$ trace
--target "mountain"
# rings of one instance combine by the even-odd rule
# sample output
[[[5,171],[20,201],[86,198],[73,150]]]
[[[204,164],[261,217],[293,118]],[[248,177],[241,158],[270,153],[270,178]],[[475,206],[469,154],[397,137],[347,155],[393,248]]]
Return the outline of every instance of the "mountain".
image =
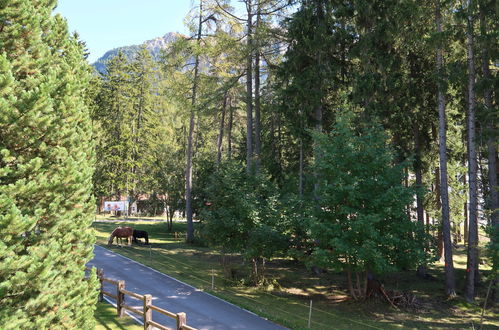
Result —
[[[108,51],[101,57],[97,61],[92,64],[98,72],[105,73],[106,69],[106,65],[107,61],[117,55],[121,50],[128,59],[132,59],[133,57],[143,45],[150,51],[154,59],[158,60],[160,55],[161,49],[165,49],[170,44],[178,38],[183,37],[180,33],[170,32],[161,37],[159,37],[146,41],[142,44],[138,45],[134,45],[119,47]]]

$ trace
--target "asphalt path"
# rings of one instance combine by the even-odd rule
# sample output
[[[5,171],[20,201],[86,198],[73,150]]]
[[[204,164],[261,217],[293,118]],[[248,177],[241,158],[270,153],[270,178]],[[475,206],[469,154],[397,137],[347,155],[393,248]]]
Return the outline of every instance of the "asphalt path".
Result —
[[[255,314],[234,305],[182,282],[139,263],[96,245],[94,251],[95,256],[87,265],[103,268],[105,277],[116,280],[124,280],[126,290],[141,294],[152,294],[154,305],[174,313],[185,312],[187,316],[187,324],[198,329],[285,329],[285,328],[260,317]],[[175,320],[153,311],[153,320],[166,326],[176,328]],[[142,309],[142,302],[127,295],[125,299],[126,304]],[[114,294],[117,287],[105,282],[105,290]]]

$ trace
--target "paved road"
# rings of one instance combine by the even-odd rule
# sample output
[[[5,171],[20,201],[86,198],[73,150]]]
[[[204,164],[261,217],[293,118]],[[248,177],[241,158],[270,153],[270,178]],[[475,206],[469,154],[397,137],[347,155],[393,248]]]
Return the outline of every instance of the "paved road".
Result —
[[[142,294],[151,294],[153,298],[153,304],[175,313],[185,312],[187,316],[187,324],[200,329],[220,330],[225,329],[286,329],[236,306],[197,289],[193,287],[118,254],[96,245],[94,250],[95,256],[88,265],[104,269],[105,277],[117,280],[125,280],[127,290]],[[153,320],[169,327],[175,328],[176,321],[153,311]],[[141,301],[136,300],[127,295],[126,300],[127,305],[142,307]],[[106,285],[104,290],[114,293],[117,289]]]

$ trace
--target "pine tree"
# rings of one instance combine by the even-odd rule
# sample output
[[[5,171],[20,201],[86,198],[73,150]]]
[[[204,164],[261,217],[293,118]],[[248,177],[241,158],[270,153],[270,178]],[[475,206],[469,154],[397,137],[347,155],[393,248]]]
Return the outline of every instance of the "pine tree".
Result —
[[[485,128],[487,139],[488,179],[488,200],[487,207],[490,213],[490,220],[489,227],[491,239],[489,250],[492,257],[493,269],[496,273],[494,289],[492,296],[495,303],[499,302],[498,286],[499,278],[497,274],[499,267],[499,259],[498,255],[499,241],[499,191],[497,169],[497,144],[498,139],[497,124],[499,116],[496,103],[493,102],[494,79],[490,69],[490,59],[493,55],[492,48],[497,52],[497,47],[493,48],[491,45],[497,44],[497,33],[488,32],[489,28],[497,27],[498,12],[492,9],[495,3],[495,1],[479,1],[480,11],[480,29],[482,54],[481,58],[482,64],[483,83],[485,86],[483,90],[483,95],[485,110]],[[495,84],[497,85],[498,78],[495,76]]]
[[[156,144],[163,145],[164,141],[156,141],[158,135],[153,132],[155,127],[162,124],[158,119],[158,112],[157,105],[159,81],[158,80],[158,75],[155,71],[157,66],[156,66],[150,53],[145,47],[141,47],[130,65],[133,110],[131,119],[127,124],[132,127],[131,144],[131,167],[129,168],[130,176],[128,187],[129,202],[132,203],[137,199],[139,194],[149,192],[154,180],[152,166],[156,164],[154,150]]]
[[[134,106],[132,98],[132,78],[130,74],[131,69],[127,59],[123,53],[119,52],[117,56],[113,57],[107,64],[106,74],[102,78],[101,89],[96,101],[98,110],[94,112],[93,118],[96,122],[97,140],[97,161],[94,179],[98,195],[114,195],[119,196],[128,192],[131,185],[132,170],[135,166],[132,152],[134,139],[132,124],[134,124]]]
[[[438,84],[438,100],[439,122],[439,142],[440,178],[441,194],[442,216],[442,233],[444,242],[445,260],[445,278],[446,294],[451,297],[455,296],[455,281],[451,239],[450,234],[450,224],[449,205],[448,186],[447,163],[447,143],[446,128],[445,95],[443,75],[443,50],[441,45],[438,45],[436,62],[437,72],[440,80]],[[442,33],[442,21],[440,4],[437,0],[435,12],[435,18],[437,33]]]
[[[475,79],[474,32],[474,4],[472,0],[468,0],[467,7],[467,28],[466,32],[467,46],[468,70],[468,152],[469,174],[469,229],[465,293],[465,297],[468,302],[474,301],[476,276],[478,268],[478,194],[477,173],[478,169],[476,133],[476,120]]]
[[[336,17],[344,15],[344,8],[339,4],[334,7],[331,1],[318,0],[320,1],[303,1],[302,5],[287,23],[286,27],[289,46],[285,54],[285,60],[277,70],[280,102],[280,110],[285,120],[285,128],[294,139],[293,144],[298,150],[293,150],[292,159],[293,164],[298,158],[298,168],[299,194],[303,195],[303,178],[307,160],[321,158],[316,149],[311,145],[312,140],[308,131],[313,130],[320,132],[331,122],[334,115],[332,109],[338,92],[343,86],[339,81],[340,69],[342,65],[349,66],[343,59],[342,46],[352,41],[351,36],[342,29],[341,21]],[[313,190],[318,191],[317,179]]]
[[[321,179],[320,190],[321,198],[314,219],[308,224],[312,237],[317,244],[312,254],[312,260],[322,266],[344,271],[347,275],[352,298],[365,297],[367,287],[355,291],[354,287],[361,288],[362,283],[367,283],[367,272],[379,274],[385,273],[404,267],[412,267],[425,260],[423,228],[409,219],[405,210],[412,199],[413,189],[403,185],[403,165],[395,164],[394,153],[386,144],[386,136],[379,125],[357,132],[353,127],[352,115],[345,111],[337,115],[338,121],[329,134],[316,134],[317,145],[323,155],[316,165]],[[352,273],[357,273],[357,286],[352,284]],[[363,280],[359,282],[359,273],[363,275]]]
[[[15,329],[93,328],[93,312],[97,295],[95,278],[84,282],[84,268],[92,254],[94,238],[89,228],[93,214],[92,181],[93,153],[89,112],[85,102],[85,91],[90,79],[89,69],[84,60],[83,50],[76,38],[69,37],[65,21],[59,16],[51,16],[56,1],[38,1],[3,1],[0,10],[2,37],[0,43],[0,233],[0,329]]]

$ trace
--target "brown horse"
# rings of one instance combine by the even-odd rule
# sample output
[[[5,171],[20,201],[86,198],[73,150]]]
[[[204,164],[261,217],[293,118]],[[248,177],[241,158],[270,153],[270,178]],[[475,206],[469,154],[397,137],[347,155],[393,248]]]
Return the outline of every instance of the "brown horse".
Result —
[[[130,227],[122,227],[120,226],[115,229],[111,234],[108,241],[108,246],[112,245],[114,239],[116,236],[118,246],[121,246],[118,242],[118,237],[119,239],[123,238],[127,238],[128,240],[128,245],[130,246],[132,242],[133,234],[133,229]]]

